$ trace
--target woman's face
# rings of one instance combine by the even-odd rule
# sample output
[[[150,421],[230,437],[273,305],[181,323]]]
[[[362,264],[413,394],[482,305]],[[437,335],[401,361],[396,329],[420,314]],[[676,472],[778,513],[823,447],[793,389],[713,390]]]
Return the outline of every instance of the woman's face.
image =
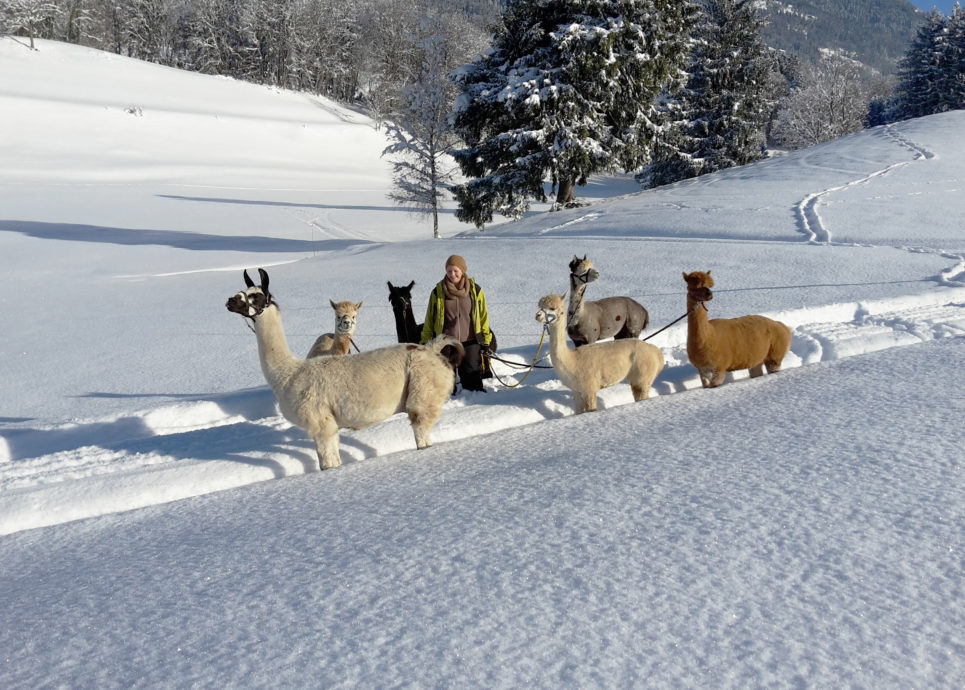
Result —
[[[459,283],[463,277],[463,273],[461,269],[457,266],[451,265],[446,266],[446,275],[450,282],[455,283]]]

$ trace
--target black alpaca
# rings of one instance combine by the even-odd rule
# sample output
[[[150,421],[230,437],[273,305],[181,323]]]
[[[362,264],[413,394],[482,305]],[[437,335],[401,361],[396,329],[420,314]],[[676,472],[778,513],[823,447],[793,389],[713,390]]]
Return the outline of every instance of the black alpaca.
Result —
[[[393,286],[391,282],[387,282],[389,290],[389,300],[392,306],[395,318],[398,343],[420,343],[423,324],[417,324],[414,317],[411,300],[411,290],[416,282],[412,281],[406,286],[399,287]]]

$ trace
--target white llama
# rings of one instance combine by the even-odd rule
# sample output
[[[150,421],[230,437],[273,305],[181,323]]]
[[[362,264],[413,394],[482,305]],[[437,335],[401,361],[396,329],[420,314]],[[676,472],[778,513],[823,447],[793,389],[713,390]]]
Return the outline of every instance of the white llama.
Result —
[[[245,270],[243,275],[247,288],[227,299],[226,309],[253,320],[263,375],[277,397],[281,413],[291,423],[305,430],[315,441],[320,470],[340,466],[338,433],[340,428],[361,429],[375,424],[398,412],[407,411],[418,449],[431,446],[430,434],[453,387],[455,369],[464,353],[461,343],[447,336],[440,336],[424,346],[404,344],[367,351],[351,357],[319,357],[303,360],[294,356],[288,347],[278,307],[269,291],[269,276],[260,268],[261,285],[256,287]]]
[[[550,359],[561,382],[573,391],[574,409],[577,414],[596,410],[598,393],[600,389],[614,385],[626,379],[630,385],[635,401],[647,399],[651,385],[664,365],[663,355],[657,347],[635,338],[593,343],[572,350],[567,347],[566,303],[565,296],[550,294],[540,299],[536,320],[544,324],[550,335]]]
[[[335,332],[323,334],[317,338],[309,352],[306,358],[331,355],[345,355],[350,353],[350,348],[353,343],[352,338],[355,332],[358,312],[362,305],[363,300],[356,304],[348,300],[341,301],[336,303],[330,299],[330,303],[335,313],[336,319]]]

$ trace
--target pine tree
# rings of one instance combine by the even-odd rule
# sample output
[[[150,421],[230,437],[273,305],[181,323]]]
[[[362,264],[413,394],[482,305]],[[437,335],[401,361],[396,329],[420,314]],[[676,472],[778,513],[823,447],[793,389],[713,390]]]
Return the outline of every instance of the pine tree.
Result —
[[[672,123],[659,145],[655,163],[650,169],[650,183],[654,186],[753,162],[763,157],[765,135],[773,103],[768,99],[771,72],[776,68],[761,37],[763,22],[754,0],[708,0],[705,9],[706,14],[697,31],[690,76],[687,85],[667,107],[667,114]]]
[[[929,14],[925,24],[920,28],[908,51],[899,63],[895,100],[895,114],[898,119],[907,119],[965,107],[963,96],[962,32],[963,12],[957,3],[950,19],[935,9]]]
[[[591,173],[621,169],[632,171],[650,159],[656,137],[656,101],[667,88],[682,78],[696,9],[689,1],[671,0],[509,0],[494,36],[492,48],[453,76],[461,91],[453,112],[455,129],[468,146],[453,152],[464,174],[473,180],[456,188],[459,219],[480,226],[491,220],[494,210],[517,218],[528,208],[530,199],[545,201],[543,182],[548,177],[557,190],[557,204],[572,202],[575,185],[583,185]]]

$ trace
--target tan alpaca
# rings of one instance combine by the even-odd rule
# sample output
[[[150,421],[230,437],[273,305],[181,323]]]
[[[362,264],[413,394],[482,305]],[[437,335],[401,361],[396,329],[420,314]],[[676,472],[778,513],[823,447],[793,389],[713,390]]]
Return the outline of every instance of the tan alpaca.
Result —
[[[763,375],[765,367],[769,374],[779,371],[792,339],[791,331],[785,324],[760,315],[750,315],[727,319],[709,319],[706,303],[713,298],[711,289],[715,284],[709,272],[698,271],[683,275],[688,287],[687,297],[688,325],[687,351],[690,361],[698,371],[704,388],[720,386],[729,371],[749,369],[751,378]]]
[[[460,342],[448,336],[440,336],[425,345],[404,344],[371,350],[349,357],[319,357],[302,360],[292,354],[287,344],[278,307],[268,289],[269,275],[260,268],[261,285],[255,286],[245,270],[243,275],[247,288],[227,299],[226,308],[253,321],[263,375],[275,394],[282,414],[289,422],[305,430],[315,441],[320,470],[340,466],[339,433],[340,428],[360,429],[379,423],[395,413],[406,411],[412,427],[417,449],[431,446],[430,434],[453,387],[455,370],[465,353]]]
[[[335,333],[327,333],[318,337],[309,352],[307,358],[332,355],[344,355],[349,354],[356,325],[357,314],[362,305],[363,300],[356,304],[347,300],[335,303],[330,299],[330,303],[335,312],[336,318]]]
[[[574,410],[577,414],[596,410],[598,390],[626,380],[630,385],[635,401],[647,399],[651,385],[664,365],[663,355],[657,347],[635,338],[593,343],[571,350],[566,345],[567,329],[566,301],[564,296],[549,294],[540,299],[536,320],[544,324],[549,332],[551,361],[561,382],[572,390]]]

